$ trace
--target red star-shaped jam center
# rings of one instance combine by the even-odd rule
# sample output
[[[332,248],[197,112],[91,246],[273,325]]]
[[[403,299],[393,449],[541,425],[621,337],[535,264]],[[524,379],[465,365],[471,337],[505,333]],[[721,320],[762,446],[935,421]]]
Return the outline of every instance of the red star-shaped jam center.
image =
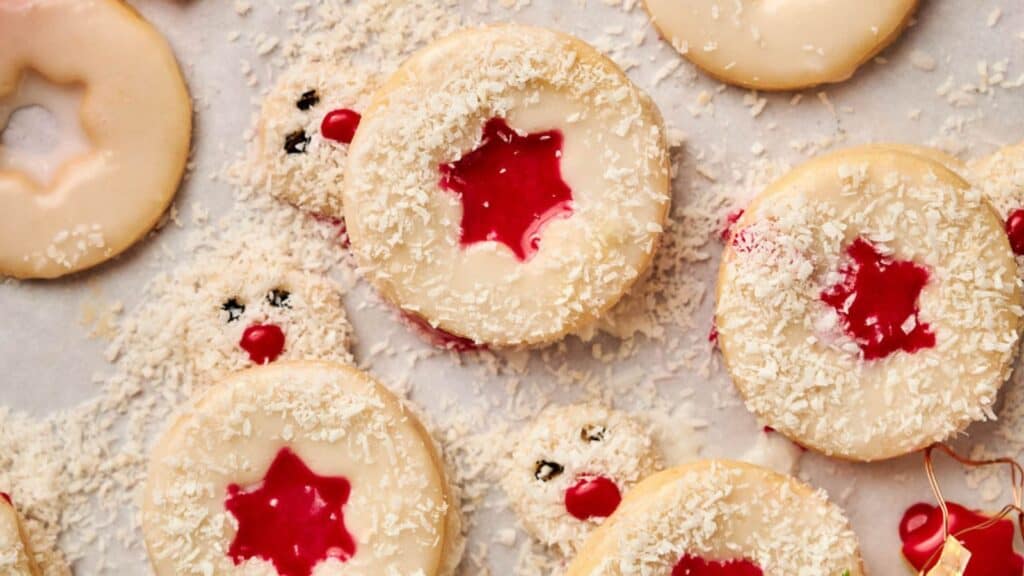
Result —
[[[348,500],[352,487],[345,477],[327,477],[316,475],[290,448],[283,448],[278,453],[261,482],[244,488],[235,484],[229,485],[224,507],[237,519],[238,529],[227,553],[237,565],[253,557],[271,562],[281,576],[310,576],[317,564],[332,557],[344,562],[355,554],[356,543],[344,524],[343,508]]]
[[[707,560],[697,555],[685,554],[673,568],[671,576],[762,576],[763,572],[756,564],[746,559],[740,559],[724,561],[717,561]]]
[[[949,517],[949,532],[972,553],[964,576],[1020,576],[1024,571],[1024,557],[1014,551],[1014,523],[1007,519],[1002,519],[987,527],[968,531],[969,529],[987,522],[991,519],[955,503],[947,502]],[[910,507],[904,514],[899,527],[903,555],[914,568],[922,573],[932,568],[938,560],[945,542],[941,508],[925,503],[919,503]]]
[[[572,214],[572,191],[562,178],[560,167],[563,139],[562,133],[557,130],[521,135],[511,128],[503,118],[493,118],[486,123],[480,145],[457,160],[440,166],[442,188],[457,193],[463,206],[460,241],[463,247],[479,242],[494,241],[505,244],[520,261],[526,261],[538,251],[542,229],[554,219],[567,217]]]
[[[841,270],[844,280],[820,293],[821,299],[836,311],[847,334],[855,340],[867,360],[883,358],[897,351],[912,353],[935,345],[935,336],[928,324],[920,322],[918,299],[929,278],[929,270],[911,261],[895,260],[884,256],[868,241],[858,237],[847,250],[849,261]]]

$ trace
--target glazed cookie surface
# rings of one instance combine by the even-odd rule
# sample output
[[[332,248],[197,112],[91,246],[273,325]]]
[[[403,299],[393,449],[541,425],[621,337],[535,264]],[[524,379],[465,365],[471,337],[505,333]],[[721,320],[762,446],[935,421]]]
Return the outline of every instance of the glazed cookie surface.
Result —
[[[1016,267],[1001,223],[980,193],[939,163],[922,156],[890,148],[867,146],[828,155],[799,167],[759,195],[735,225],[720,268],[716,319],[719,343],[726,365],[749,408],[770,426],[804,446],[829,454],[855,460],[876,460],[904,454],[949,437],[974,421],[990,418],[998,391],[1010,372],[1018,338],[1021,296],[1016,281]]]
[[[159,441],[152,454],[143,507],[143,530],[150,558],[157,574],[259,574],[297,576],[340,574],[402,574],[447,575],[452,573],[461,553],[461,519],[434,443],[415,416],[395,397],[367,375],[346,365],[307,362],[277,364],[239,373],[204,394],[191,409],[182,413]]]
[[[1024,143],[1006,147],[989,156],[969,163],[969,176],[976,186],[980,188],[1003,220],[1005,229],[1010,241],[1011,246],[1020,264],[1024,264],[1024,199]]]
[[[615,511],[624,493],[640,480],[661,469],[661,458],[648,430],[644,425],[623,413],[597,405],[552,406],[540,414],[536,421],[516,443],[503,480],[503,486],[510,502],[522,523],[536,539],[568,556],[575,552],[589,533]]]
[[[390,302],[451,334],[495,346],[536,345],[551,342],[600,316],[622,296],[648,266],[660,237],[669,204],[667,154],[661,119],[652,102],[613,64],[593,48],[572,37],[543,29],[509,25],[463,31],[428,47],[409,59],[376,95],[349,150],[344,200],[346,221],[354,252],[368,278]]]
[[[375,80],[369,72],[354,66],[325,62],[306,62],[297,64],[283,73],[264,100],[258,128],[258,159],[255,176],[276,197],[305,210],[333,218],[342,218],[341,191],[347,149],[361,120],[361,112],[369,103]]]
[[[692,574],[718,574],[738,576],[789,576],[800,574],[835,576],[863,574],[857,540],[840,508],[830,503],[823,491],[817,491],[791,477],[749,464],[726,461],[702,461],[663,471],[644,480],[628,494],[616,514],[594,532],[567,571],[569,576],[674,576]]]
[[[0,128],[6,125],[18,108],[49,103],[35,101],[34,84],[28,80],[36,73],[57,87],[80,86],[83,92],[78,116],[87,144],[86,150],[66,160],[46,181],[40,181],[4,157],[12,154],[0,144],[0,274],[23,278],[53,278],[94,266],[126,250],[155,225],[174,195],[186,166],[191,132],[191,103],[180,70],[166,41],[125,3],[114,0],[24,0],[0,3]]]
[[[41,573],[34,559],[18,514],[9,495],[0,492],[0,573],[9,576],[39,576]]]
[[[653,22],[663,36],[684,56],[709,74],[725,82],[759,90],[788,90],[847,80],[862,65],[896,39],[910,21],[918,0],[881,0],[867,3],[856,0],[833,0],[806,2],[797,0],[721,2],[717,0],[700,0],[681,2],[674,0],[644,0]]]

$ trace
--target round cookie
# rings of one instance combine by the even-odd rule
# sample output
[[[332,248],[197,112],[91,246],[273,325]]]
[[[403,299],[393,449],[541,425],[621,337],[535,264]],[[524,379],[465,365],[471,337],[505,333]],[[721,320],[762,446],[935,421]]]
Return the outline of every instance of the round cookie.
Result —
[[[215,261],[191,271],[182,279],[195,287],[186,308],[193,313],[185,327],[184,351],[195,372],[207,375],[209,380],[214,381],[229,373],[257,364],[265,364],[280,360],[322,360],[351,362],[352,329],[345,311],[341,287],[328,277],[271,265],[263,267],[242,265],[238,262]]]
[[[36,564],[18,513],[9,495],[0,492],[0,573],[9,576],[41,576],[41,572]]]
[[[809,574],[835,576],[864,574],[857,540],[840,508],[829,502],[823,491],[817,491],[791,477],[749,464],[726,461],[701,461],[663,471],[644,480],[628,494],[616,514],[594,532],[568,569],[567,576],[594,576],[724,574],[740,576]]]
[[[1024,265],[1024,209],[1024,142],[1016,145],[1006,147],[987,157],[971,162],[969,166],[969,177],[975,185],[981,189],[1003,220],[1005,229],[1010,239],[1011,246],[1018,259],[1018,263]]]
[[[921,155],[869,145],[820,157],[791,172],[757,197],[735,225],[720,268],[716,318],[719,345],[731,376],[751,409],[765,423],[801,445],[842,458],[867,461],[897,456],[945,439],[974,421],[989,418],[998,392],[1010,371],[1019,335],[1021,295],[1015,277],[1015,263],[999,219],[978,192],[944,166]]]
[[[660,116],[653,103],[609,59],[576,38],[540,28],[505,25],[463,31],[425,48],[407,61],[376,95],[349,150],[344,199],[346,221],[354,253],[369,280],[392,303],[449,333],[493,346],[538,345],[551,342],[588,324],[616,303],[649,265],[662,231],[670,200],[666,144]]]
[[[642,479],[661,469],[661,457],[647,428],[625,414],[596,405],[551,406],[540,414],[536,421],[516,443],[502,482],[511,505],[528,531],[545,545],[553,547],[566,556],[572,555],[590,532],[615,510],[621,500],[621,495]]]
[[[348,146],[361,119],[360,111],[366,109],[376,82],[371,73],[353,66],[313,61],[298,64],[284,72],[264,100],[259,121],[256,178],[276,197],[304,210],[334,218],[343,217],[340,190]]]
[[[758,90],[794,90],[825,83],[841,82],[852,76],[856,70],[896,39],[911,19],[918,0],[883,0],[867,3],[856,0],[829,0],[813,2],[759,2],[748,0],[727,3],[716,0],[645,0],[645,5],[657,30],[684,56],[707,73],[724,82]]]
[[[53,278],[94,266],[126,250],[156,224],[176,191],[185,168],[191,133],[191,102],[181,73],[166,40],[126,4],[116,0],[22,0],[0,3],[0,126],[4,126],[16,109],[33,103],[19,99],[23,77],[30,69],[57,85],[81,84],[84,93],[79,117],[91,149],[67,161],[47,184],[41,184],[0,159],[0,274],[23,278]],[[0,145],[0,158],[6,153]]]
[[[158,575],[274,574],[297,576],[336,574],[398,574],[451,575],[461,553],[461,518],[433,441],[410,410],[368,375],[346,365],[307,362],[274,364],[240,373],[209,390],[175,420],[153,449],[142,511],[143,532],[153,568]]]

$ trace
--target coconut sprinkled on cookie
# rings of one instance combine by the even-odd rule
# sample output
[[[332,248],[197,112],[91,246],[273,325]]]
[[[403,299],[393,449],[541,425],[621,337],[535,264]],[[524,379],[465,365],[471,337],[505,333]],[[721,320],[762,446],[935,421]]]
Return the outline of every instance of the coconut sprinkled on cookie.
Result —
[[[972,421],[990,418],[999,388],[1008,376],[1017,346],[1021,307],[1015,265],[1001,224],[977,191],[939,164],[911,154],[869,147],[834,154],[805,165],[764,192],[737,223],[721,267],[717,315],[719,340],[729,370],[751,409],[769,425],[804,445],[841,457],[869,460],[903,454],[952,435]]]
[[[723,564],[742,562],[752,567],[745,574],[764,574],[768,576],[862,574],[857,541],[840,509],[829,502],[823,492],[813,490],[793,478],[750,465],[724,461],[704,461],[660,472],[639,484],[623,503],[618,513],[594,533],[568,570],[569,576],[616,576],[667,575],[695,562]]]
[[[615,510],[623,494],[635,483],[661,468],[661,458],[646,427],[626,414],[593,404],[551,407],[540,413],[522,437],[518,438],[510,459],[506,463],[503,485],[511,505],[526,528],[540,541],[569,557],[579,547],[590,532]]]
[[[604,314],[638,278],[651,260],[663,227],[669,203],[667,153],[660,119],[651,101],[597,51],[570,36],[537,28],[500,26],[460,32],[425,49],[407,62],[376,96],[350,149],[345,195],[346,217],[353,248],[365,275],[390,301],[446,331],[484,343],[503,346],[548,343]],[[531,187],[540,186],[534,225],[515,229],[520,238],[505,240],[508,233],[499,226],[515,207],[497,198],[476,200],[473,184],[476,179],[527,178],[522,174],[489,173],[506,147],[525,146],[558,165],[545,170],[523,169],[528,174],[549,176],[521,180]],[[466,211],[477,209],[495,219],[494,233],[467,228]],[[601,158],[601,170],[594,170],[594,158]],[[515,161],[541,164],[542,159]]]
[[[263,101],[255,159],[247,168],[254,187],[267,189],[271,194],[304,210],[335,218],[342,218],[341,193],[347,149],[352,137],[351,130],[358,126],[360,113],[369,103],[369,95],[375,87],[375,77],[368,71],[352,65],[321,61],[298,63],[281,74],[273,88]]]

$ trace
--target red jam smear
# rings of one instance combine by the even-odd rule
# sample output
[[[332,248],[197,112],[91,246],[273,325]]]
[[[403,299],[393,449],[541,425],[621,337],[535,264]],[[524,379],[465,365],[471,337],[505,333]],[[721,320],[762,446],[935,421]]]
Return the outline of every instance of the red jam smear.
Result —
[[[356,111],[349,109],[336,109],[327,113],[322,120],[320,129],[322,137],[344,144],[350,144],[361,121],[361,115]]]
[[[1008,217],[1005,223],[1005,229],[1008,236],[1012,250],[1017,255],[1024,255],[1024,208],[1020,208],[1013,211]]]
[[[706,560],[697,555],[685,554],[673,568],[671,576],[763,576],[762,569],[748,559],[741,559],[722,561]]]
[[[283,351],[285,346],[285,335],[279,326],[272,324],[257,324],[247,327],[238,345],[247,352],[252,362],[262,365],[275,361]]]
[[[728,213],[724,224],[720,232],[720,239],[724,242],[728,241],[732,235],[732,228],[745,212],[745,209],[736,209]]]
[[[603,476],[591,476],[580,478],[576,484],[566,490],[564,501],[566,509],[570,515],[580,520],[609,517],[616,510],[622,499],[620,491],[616,484],[611,480]]]
[[[840,270],[844,277],[842,282],[822,292],[820,296],[822,300],[836,310],[846,331],[857,343],[866,360],[880,359],[898,351],[912,353],[935,345],[936,339],[928,324],[921,322],[919,316],[918,299],[930,276],[927,269],[911,261],[900,261],[884,256],[868,241],[858,237],[846,251],[851,261]]]
[[[310,576],[318,563],[331,558],[344,562],[352,557],[356,550],[355,540],[345,527],[343,509],[349,498],[351,490],[350,482],[345,477],[327,477],[316,475],[290,448],[281,448],[262,481],[244,488],[234,484],[228,487],[225,507],[238,521],[238,529],[227,553],[237,565],[251,558],[258,558],[271,562],[281,576]]]
[[[520,261],[526,261],[538,251],[542,229],[554,219],[568,217],[573,213],[571,188],[561,178],[560,163],[564,136],[557,130],[521,135],[511,128],[503,118],[493,118],[486,123],[480,145],[457,160],[440,166],[440,186],[459,195],[463,208],[460,240],[463,248],[478,242],[493,241],[505,244]]]
[[[1012,520],[1004,519],[986,528],[967,532],[963,531],[988,521],[988,517],[951,502],[947,502],[949,517],[949,532],[972,553],[964,576],[1020,576],[1024,571],[1024,557],[1016,553],[1013,546],[1015,530]],[[907,509],[899,525],[899,533],[904,557],[917,571],[924,572],[935,566],[945,541],[941,508],[925,503],[918,503]]]
[[[12,499],[9,494],[8,494],[4,492],[0,492],[0,498],[7,502],[8,505],[13,506],[13,502]]]
[[[459,352],[467,352],[485,349],[485,347],[476,343],[471,339],[456,335],[439,328],[433,326],[428,322],[422,318],[414,314],[406,312],[402,312],[402,317],[431,344],[439,348]]]

